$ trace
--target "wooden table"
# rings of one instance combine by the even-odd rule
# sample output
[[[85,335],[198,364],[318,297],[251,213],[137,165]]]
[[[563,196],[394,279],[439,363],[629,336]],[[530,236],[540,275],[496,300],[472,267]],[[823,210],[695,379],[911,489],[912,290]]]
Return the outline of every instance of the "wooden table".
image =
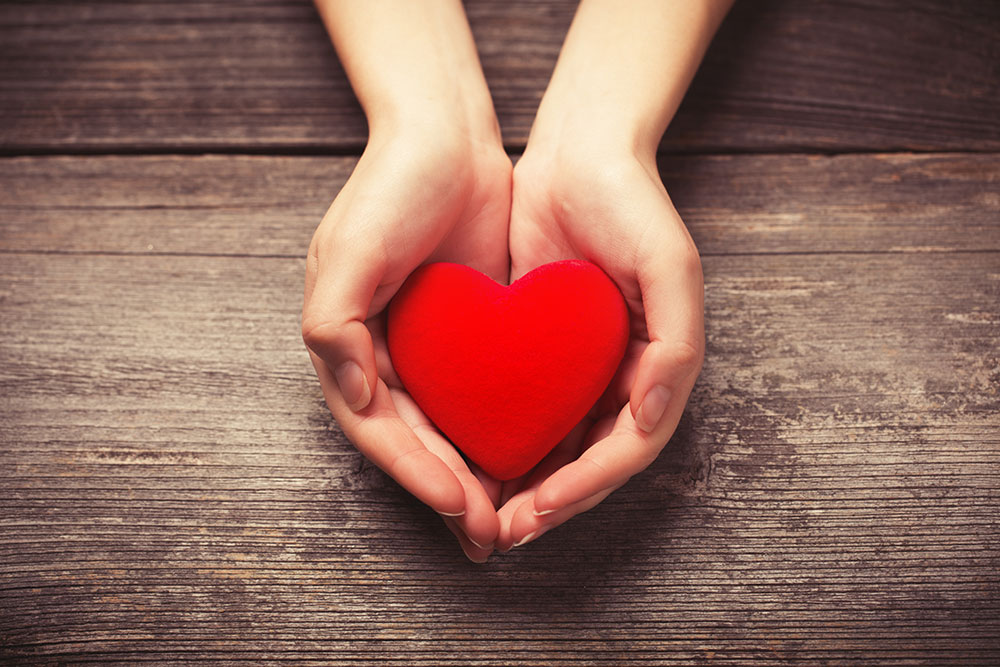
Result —
[[[349,174],[366,140],[364,120],[312,7],[306,2],[86,2],[0,3],[0,661],[16,664],[242,663],[451,665],[998,664],[1000,649],[1000,4],[985,1],[741,2],[728,18],[662,147],[661,173],[703,255],[707,290],[708,358],[681,427],[658,461],[594,510],[532,544],[478,565],[467,563],[440,520],[359,456],[329,417],[299,335],[303,255],[315,224]],[[520,151],[573,11],[573,2],[476,1],[467,7],[511,153]]]

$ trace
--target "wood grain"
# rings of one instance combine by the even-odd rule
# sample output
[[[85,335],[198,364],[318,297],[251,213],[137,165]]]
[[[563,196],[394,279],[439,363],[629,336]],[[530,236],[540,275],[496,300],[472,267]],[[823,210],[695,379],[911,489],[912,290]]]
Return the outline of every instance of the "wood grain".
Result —
[[[477,566],[466,563],[436,518],[361,459],[330,421],[297,333],[297,302],[303,265],[297,258],[61,255],[16,252],[0,262],[0,472],[0,655],[19,664],[189,662],[460,665],[599,664],[986,664],[1000,656],[1000,364],[999,355],[1000,252],[736,256],[706,257],[709,358],[679,433],[657,462],[598,508],[529,546]]]
[[[0,160],[0,183],[6,195],[0,200],[0,251],[216,254],[303,257],[314,229],[356,162],[355,157],[191,156],[135,156],[131,157],[29,157]],[[1000,250],[1000,157],[996,154],[877,155],[671,156],[661,158],[661,176],[703,254],[799,252],[902,252]]]
[[[0,149],[6,152],[283,151],[356,151],[366,140],[366,124],[320,23],[307,0],[251,2],[0,3]],[[685,103],[664,140],[664,151],[781,151],[1000,150],[1000,75],[1000,5],[972,0],[953,3],[882,0],[864,3],[759,0],[737,3],[715,41]],[[522,146],[576,6],[571,0],[497,2],[470,0],[466,5],[508,146]]]
[[[1000,309],[1000,5],[981,1],[737,2],[662,144],[659,172],[704,256],[708,358],[679,430],[657,461],[598,507],[537,541],[478,566],[468,563],[439,519],[361,457],[330,418],[298,333],[305,248],[319,218],[349,175],[365,142],[366,124],[308,0],[141,2],[0,2],[0,265],[0,664],[603,665],[1000,665]],[[466,5],[509,148],[523,145],[576,2],[467,0]]]

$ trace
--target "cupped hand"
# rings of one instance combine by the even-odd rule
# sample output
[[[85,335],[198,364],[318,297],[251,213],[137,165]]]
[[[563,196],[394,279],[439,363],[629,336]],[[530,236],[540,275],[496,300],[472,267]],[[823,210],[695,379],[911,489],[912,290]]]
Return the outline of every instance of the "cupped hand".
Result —
[[[654,157],[640,158],[631,151],[579,145],[555,151],[533,150],[530,146],[514,170],[509,242],[512,281],[544,263],[573,258],[587,259],[601,267],[621,289],[630,312],[630,342],[615,378],[589,415],[529,475],[503,485],[498,548],[503,550],[526,543],[596,504],[654,461],[674,432],[701,367],[704,352],[703,281],[698,252],[659,178]]]
[[[452,445],[436,430],[402,386],[389,358],[385,334],[385,312],[390,300],[413,270],[427,262],[448,261],[469,265],[503,283],[508,280],[509,260],[507,245],[511,190],[511,162],[499,142],[484,142],[457,135],[451,127],[415,127],[386,139],[373,136],[353,173],[318,226],[308,251],[302,331],[328,406],[339,425],[358,450],[420,500],[441,514],[471,560],[485,561],[498,534],[499,522],[491,497],[499,494],[496,485],[479,471],[471,469]]]

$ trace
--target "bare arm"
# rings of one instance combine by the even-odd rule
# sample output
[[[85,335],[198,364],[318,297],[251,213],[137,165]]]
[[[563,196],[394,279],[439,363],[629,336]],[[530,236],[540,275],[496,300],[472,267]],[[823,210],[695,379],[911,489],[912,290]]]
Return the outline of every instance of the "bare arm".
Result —
[[[653,152],[679,105],[714,34],[733,0],[629,0],[628,4],[609,0],[583,0],[573,21],[532,129],[529,146],[546,149],[583,140],[630,148],[647,156]]]
[[[499,132],[492,103],[467,20],[459,0],[432,0],[417,2],[398,2],[339,0],[316,0],[316,4],[355,92],[366,114],[373,135],[403,131],[428,124],[448,123],[454,130],[479,139],[499,141]]]

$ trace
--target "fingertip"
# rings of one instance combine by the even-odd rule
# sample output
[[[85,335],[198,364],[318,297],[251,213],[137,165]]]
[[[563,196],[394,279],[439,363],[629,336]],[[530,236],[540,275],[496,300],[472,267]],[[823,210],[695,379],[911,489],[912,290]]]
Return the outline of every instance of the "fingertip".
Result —
[[[672,394],[665,386],[658,384],[648,391],[637,409],[632,414],[637,426],[646,433],[652,433],[665,415]]]
[[[440,490],[435,492],[427,504],[440,514],[453,518],[458,518],[466,516],[467,512],[466,504],[464,494],[461,493],[460,484],[455,480],[454,484],[459,486],[457,495],[454,488]],[[445,484],[451,487],[450,481]]]
[[[353,412],[358,412],[364,409],[370,404],[373,394],[368,378],[360,365],[350,360],[341,364],[334,369],[334,376],[345,402]]]
[[[629,410],[638,427],[648,433],[654,430],[665,412],[670,400],[680,387],[700,370],[704,353],[703,344],[681,341],[675,341],[669,344],[662,341],[651,341],[640,357],[635,379],[629,395]]]
[[[492,553],[492,547],[486,547],[476,544],[463,530],[456,520],[449,518],[444,518],[445,524],[454,535],[458,541],[461,549],[468,560],[477,564],[485,564]]]
[[[560,481],[556,473],[540,485],[534,496],[532,503],[532,514],[537,517],[546,516],[553,513],[565,505],[562,499],[564,492],[560,484]]]
[[[480,549],[485,550],[492,550],[493,546],[493,541],[486,544],[481,544],[477,541],[471,537],[467,535],[467,539],[475,546]]]
[[[512,548],[519,546],[527,542],[533,534],[537,532],[543,521],[534,514],[534,507],[533,503],[529,501],[522,504],[515,513],[511,520],[511,526],[510,530],[512,543]]]
[[[516,540],[513,535],[514,520],[519,516],[523,507],[532,508],[532,503],[530,497],[512,499],[497,512],[500,524],[498,534],[494,546],[498,550],[502,552],[506,552],[512,549]]]
[[[520,547],[534,540],[539,535],[539,531],[536,530],[529,533],[519,540],[512,546],[515,548]]]
[[[427,503],[430,507],[443,516],[451,518],[460,518],[465,516],[466,512],[465,508],[461,506],[461,503],[456,503],[450,500],[445,500],[438,502],[431,502]]]
[[[470,562],[481,565],[488,563],[489,555],[493,552],[483,553],[479,552],[463,547],[463,552]]]
[[[483,548],[490,547],[495,543],[500,531],[500,523],[495,511],[491,511],[484,519],[480,519],[475,530],[475,536],[477,539],[477,544]],[[473,532],[470,528],[470,533]]]
[[[546,519],[538,517],[532,510],[531,503],[525,503],[519,510],[511,522],[511,533],[513,541],[512,548],[521,547],[535,540],[564,521],[567,516],[563,515]]]
[[[470,489],[466,488],[466,512],[457,521],[467,538],[478,548],[492,551],[500,530],[499,518],[482,489]],[[473,483],[479,485],[473,476],[469,475]]]

